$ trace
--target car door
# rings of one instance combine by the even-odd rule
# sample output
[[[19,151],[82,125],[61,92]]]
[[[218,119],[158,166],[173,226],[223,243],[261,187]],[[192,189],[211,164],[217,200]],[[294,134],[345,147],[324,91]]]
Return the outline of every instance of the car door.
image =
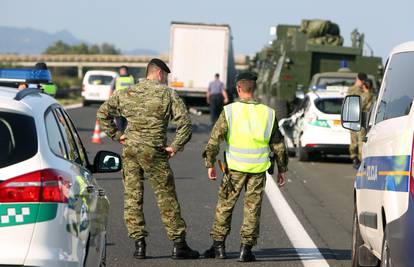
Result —
[[[90,166],[85,149],[73,123],[67,113],[62,109],[59,110],[65,119],[80,155],[82,162],[80,169],[87,184],[88,202],[88,215],[90,226],[89,224],[90,229],[89,234],[88,263],[99,263],[106,245],[106,227],[109,210],[109,202],[105,194],[104,189],[100,187],[96,180],[88,168]]]
[[[414,73],[411,66],[414,59],[414,52],[397,54],[392,57],[387,67],[380,93],[374,110],[375,115],[371,116],[363,150],[363,158],[357,181],[358,210],[360,221],[364,228],[364,234],[374,250],[380,253],[382,245],[384,222],[388,224],[398,219],[408,208],[409,172],[413,132],[411,108],[414,95],[412,88],[414,81]],[[392,234],[391,239],[401,239],[404,235],[397,230]]]
[[[76,250],[81,265],[82,265],[86,255],[86,250],[90,229],[91,212],[94,208],[95,202],[95,191],[93,186],[91,186],[91,173],[87,168],[87,161],[83,150],[79,148],[74,134],[62,109],[58,105],[53,111],[56,117],[67,147],[69,160],[72,163],[70,167],[71,174],[74,178],[74,192],[73,201],[69,201],[68,218],[68,230],[72,235],[72,251]]]

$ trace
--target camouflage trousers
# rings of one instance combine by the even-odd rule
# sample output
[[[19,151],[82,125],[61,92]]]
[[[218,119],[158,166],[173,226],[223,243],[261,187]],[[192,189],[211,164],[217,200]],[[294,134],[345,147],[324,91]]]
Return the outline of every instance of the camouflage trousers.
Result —
[[[350,132],[351,139],[349,147],[349,151],[350,157],[351,159],[359,157],[358,156],[358,147],[359,149],[358,142],[358,133],[353,131]]]
[[[232,212],[242,190],[245,186],[244,209],[244,214],[243,223],[240,231],[241,243],[249,245],[256,245],[257,238],[259,237],[259,232],[261,209],[262,201],[266,178],[265,172],[257,174],[249,173],[244,173],[230,170],[230,177],[235,189],[235,193],[230,191],[226,197],[226,191],[222,182],[219,191],[214,223],[210,234],[213,240],[218,241],[224,241],[226,237],[230,232],[231,228],[231,224]]]
[[[364,142],[364,140],[366,136],[366,131],[363,127],[357,134],[357,138],[358,154],[358,158],[361,162],[362,160],[362,150]]]
[[[181,218],[180,206],[177,199],[173,174],[169,164],[166,152],[162,150],[139,144],[141,145],[125,145],[123,151],[124,196],[124,217],[128,232],[129,237],[135,240],[142,238],[148,235],[144,228],[145,226],[145,220],[143,210],[144,182],[144,176],[148,178],[155,195],[160,212],[161,218],[165,226],[169,240],[182,241],[185,239],[186,227],[185,221]]]

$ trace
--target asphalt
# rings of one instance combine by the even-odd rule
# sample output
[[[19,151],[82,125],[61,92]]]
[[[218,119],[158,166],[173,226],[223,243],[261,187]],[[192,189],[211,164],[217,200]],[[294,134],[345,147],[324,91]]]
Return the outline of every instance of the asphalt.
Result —
[[[241,198],[234,211],[232,223],[232,230],[226,242],[226,247],[230,258],[225,260],[204,259],[177,261],[170,259],[172,244],[167,238],[150,184],[145,181],[144,209],[147,230],[150,234],[147,240],[147,249],[148,259],[138,260],[133,258],[134,242],[128,238],[123,219],[123,186],[121,173],[103,174],[96,175],[99,183],[104,188],[111,203],[108,228],[107,260],[108,266],[241,266],[302,266],[320,258],[320,252],[330,266],[350,266],[351,233],[353,205],[353,187],[354,171],[349,160],[344,157],[328,157],[315,162],[300,163],[294,158],[290,158],[288,180],[281,192],[317,248],[305,247],[295,249],[274,211],[266,195],[263,201],[259,241],[254,250],[257,258],[257,262],[246,264],[236,262],[240,245],[239,232],[242,221],[242,203]],[[187,242],[192,248],[202,252],[212,244],[208,233],[212,224],[217,197],[218,182],[209,181],[201,157],[201,152],[207,141],[211,130],[208,115],[192,116],[193,126],[193,137],[184,150],[171,160],[175,177],[177,192],[183,215],[188,227],[187,234]],[[97,106],[92,106],[68,110],[87,149],[90,162],[98,150],[108,150],[121,153],[121,145],[117,144],[106,137],[102,138],[103,144],[95,144],[90,142],[95,122]],[[169,131],[169,139],[175,134],[172,126]]]

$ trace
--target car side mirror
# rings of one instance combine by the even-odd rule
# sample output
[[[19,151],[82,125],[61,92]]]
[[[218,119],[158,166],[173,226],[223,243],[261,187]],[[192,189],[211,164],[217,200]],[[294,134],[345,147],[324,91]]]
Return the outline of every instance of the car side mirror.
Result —
[[[341,119],[342,127],[354,131],[361,131],[362,119],[361,104],[361,100],[360,96],[355,95],[351,95],[346,97],[344,101],[342,106]]]
[[[96,173],[101,173],[118,172],[122,167],[122,163],[120,155],[116,153],[109,151],[99,151],[96,155],[94,159],[93,172]]]

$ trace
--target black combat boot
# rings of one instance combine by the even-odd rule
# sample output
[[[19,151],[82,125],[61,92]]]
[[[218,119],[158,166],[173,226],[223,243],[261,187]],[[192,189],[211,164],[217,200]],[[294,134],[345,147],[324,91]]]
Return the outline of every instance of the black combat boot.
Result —
[[[189,247],[185,241],[182,241],[178,242],[174,241],[173,249],[172,254],[172,259],[198,259],[200,255],[198,251],[193,250]]]
[[[138,259],[145,259],[146,255],[146,246],[145,239],[143,238],[140,239],[135,241],[135,247],[136,249],[133,256]]]
[[[207,250],[204,253],[204,258],[211,258],[222,259],[226,259],[227,257],[225,250],[225,242],[223,241],[214,241],[212,246]]]
[[[254,255],[251,250],[252,248],[252,246],[250,245],[242,244],[240,250],[240,255],[238,261],[241,262],[248,262],[255,261],[256,259]]]
[[[357,171],[359,168],[361,163],[359,159],[356,157],[352,159],[353,166]]]

